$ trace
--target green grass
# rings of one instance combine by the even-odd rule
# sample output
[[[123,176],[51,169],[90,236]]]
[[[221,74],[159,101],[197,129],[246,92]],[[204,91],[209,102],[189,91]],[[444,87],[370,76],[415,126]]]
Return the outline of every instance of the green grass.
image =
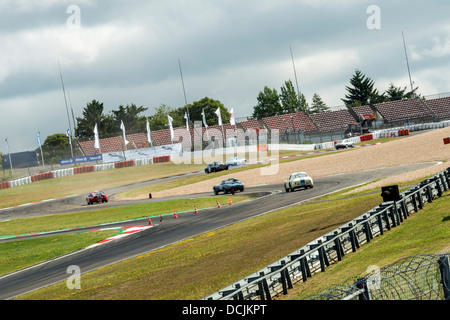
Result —
[[[272,262],[289,253],[379,204],[379,194],[367,194],[362,196],[343,200],[329,201],[325,203],[308,203],[274,212],[242,222],[177,243],[135,258],[102,268],[82,276],[82,290],[70,291],[63,284],[59,284],[22,296],[25,299],[199,299],[266,266]],[[342,197],[340,193],[335,198]]]
[[[29,234],[91,226],[107,223],[137,219],[151,217],[159,217],[160,215],[173,214],[174,210],[178,213],[185,211],[193,211],[195,205],[199,209],[212,207],[216,206],[216,201],[222,204],[228,203],[229,196],[217,196],[213,197],[190,199],[174,200],[163,202],[157,202],[131,206],[107,208],[82,212],[69,213],[65,214],[56,214],[44,216],[0,222],[0,237]],[[250,200],[253,196],[235,194],[232,199],[235,203]]]
[[[101,171],[45,180],[13,188],[0,190],[0,208],[4,208],[26,203],[31,203],[37,201],[77,194],[86,194],[93,190],[104,189],[173,175],[197,171],[203,169],[205,165],[183,165],[175,165],[171,163],[159,163],[149,165]]]
[[[343,191],[332,196],[328,196],[325,202],[311,202],[277,211],[198,236],[148,253],[135,258],[114,264],[83,275],[81,279],[81,290],[68,290],[63,282],[22,296],[21,299],[183,299],[200,299],[250,274],[259,270],[267,265],[378,205],[380,201],[379,193],[366,192],[350,198],[342,196]],[[449,246],[450,230],[448,208],[450,204],[450,197],[448,193],[417,213],[412,214],[403,224],[362,246],[358,252],[346,255],[344,261],[328,268],[325,273],[315,275],[305,283],[297,285],[286,298],[299,299],[307,295],[324,290],[331,284],[340,282],[348,277],[363,273],[371,265],[383,266],[404,257],[419,253],[435,253]]]
[[[2,254],[0,256],[0,275],[7,274],[66,254],[72,252],[86,248],[86,247],[111,236],[118,233],[117,229],[116,231],[103,231],[78,234],[71,234],[17,241],[6,243],[0,243],[0,250]]]

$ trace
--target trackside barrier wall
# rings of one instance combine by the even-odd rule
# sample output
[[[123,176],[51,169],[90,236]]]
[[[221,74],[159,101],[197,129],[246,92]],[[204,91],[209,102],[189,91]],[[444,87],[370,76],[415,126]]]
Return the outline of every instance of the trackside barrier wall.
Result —
[[[110,163],[79,167],[63,169],[56,170],[27,177],[22,178],[0,183],[0,190],[3,189],[20,186],[26,184],[35,182],[47,179],[64,177],[67,176],[97,171],[111,170],[111,169],[142,165],[153,164],[154,158],[144,158],[140,159],[126,161],[123,161],[119,163]],[[158,157],[161,158],[160,162],[165,162],[170,161],[170,156],[165,157]]]
[[[93,166],[89,166],[77,167],[73,168],[74,170],[74,175],[85,173],[94,172],[94,166],[92,165]]]
[[[442,193],[450,189],[450,168],[447,169],[400,194],[402,200],[383,203],[346,224],[330,232],[259,271],[205,298],[207,300],[269,300],[280,293],[287,294],[294,284],[301,281],[306,282],[314,273],[323,272],[330,264],[340,262],[345,254],[357,251],[362,244],[370,242],[375,236],[383,235],[385,231],[400,226],[413,213],[423,208],[427,203],[431,203],[435,197],[440,197]]]
[[[153,163],[157,163],[170,162],[170,156],[160,156],[156,157],[153,157]]]
[[[11,187],[11,185],[9,181],[8,182],[4,182],[0,183],[0,189],[6,189]]]
[[[134,160],[127,160],[125,161],[116,162],[114,163],[115,167],[115,168],[119,168],[130,167],[134,166]]]

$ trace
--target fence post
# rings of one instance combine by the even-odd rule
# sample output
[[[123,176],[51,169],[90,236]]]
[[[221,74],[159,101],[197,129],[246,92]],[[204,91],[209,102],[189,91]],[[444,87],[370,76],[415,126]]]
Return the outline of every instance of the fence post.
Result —
[[[409,210],[408,212],[407,206],[405,202],[405,201],[404,197],[401,201],[401,209],[403,213],[403,216],[405,220],[407,219],[409,215]]]
[[[385,221],[387,230],[389,231],[391,228],[391,227],[387,210],[389,209],[385,209],[383,212],[383,218]]]
[[[368,221],[366,220],[363,225],[364,226],[364,230],[366,237],[366,242],[369,243],[373,237],[372,236],[372,235]]]
[[[439,177],[444,190],[445,191],[449,190],[448,189],[444,179],[444,177],[442,173],[438,175],[440,176]]]
[[[448,255],[444,255],[440,257],[439,258],[438,262],[439,264],[440,270],[443,287],[444,295],[445,300],[450,300],[450,259]]]
[[[433,198],[431,190],[429,183],[426,187],[426,191],[428,203],[432,203]]]
[[[396,220],[397,225],[401,225],[402,221],[403,223],[403,219],[402,217],[399,213],[398,206],[397,207],[397,203],[398,202],[394,201],[394,209],[393,207],[394,213]]]
[[[338,258],[338,261],[342,261],[342,257],[344,256],[344,250],[343,250],[341,242],[339,238],[339,236],[336,231],[335,234],[336,236],[334,240],[336,253]]]
[[[438,197],[441,197],[443,192],[442,191],[440,184],[440,181],[438,177],[437,176],[434,180],[436,185],[436,189],[438,190]]]
[[[308,277],[312,277],[311,272],[306,257],[304,257],[300,259],[300,265],[302,276],[303,283],[304,282],[306,282]],[[301,255],[304,255],[304,251],[303,248],[300,252]]]
[[[417,193],[418,200],[419,202],[419,206],[418,204],[419,209],[423,209],[424,204],[423,203],[423,197],[422,199],[421,189],[419,189],[419,191]]]
[[[415,196],[415,194],[411,194],[413,195],[410,195],[410,199],[412,202],[414,210],[414,212],[418,212],[418,208]]]
[[[367,284],[367,280],[366,278],[356,279],[356,287],[359,289],[363,290],[358,296],[358,300],[364,300],[362,301],[370,300],[370,295]]]

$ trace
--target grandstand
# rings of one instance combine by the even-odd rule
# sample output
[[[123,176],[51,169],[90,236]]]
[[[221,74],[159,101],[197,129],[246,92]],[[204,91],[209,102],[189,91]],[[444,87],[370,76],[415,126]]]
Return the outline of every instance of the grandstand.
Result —
[[[351,125],[359,124],[362,116],[370,114],[377,114],[377,120],[382,121],[384,126],[390,126],[408,121],[427,122],[450,119],[450,97],[426,100],[416,99],[407,99],[380,103],[370,106],[364,106],[356,107],[351,110],[345,109],[334,111],[330,111],[309,115],[304,112],[299,112],[243,121],[233,125],[229,124],[209,126],[207,136],[205,127],[195,129],[190,127],[191,139],[197,138],[200,133],[205,141],[208,135],[213,138],[220,131],[222,139],[232,137],[229,130],[234,130],[239,141],[245,141],[246,137],[245,132],[254,128],[258,133],[259,129],[278,130],[280,134],[292,131],[303,131],[307,134],[313,134],[318,131],[323,132],[333,132],[341,131]],[[120,151],[124,149],[122,136],[100,139],[101,153]],[[149,147],[146,133],[134,133],[126,136],[130,143],[126,148],[130,149]],[[156,146],[172,144],[169,129],[151,131],[152,142]],[[99,153],[94,147],[94,140],[79,142],[85,156]],[[183,142],[183,138],[175,138],[176,142]],[[176,129],[186,130],[184,126]]]
[[[403,122],[412,120],[417,119],[424,119],[426,118],[433,119],[434,115],[424,102],[418,99],[404,99],[402,100],[393,101],[376,104],[375,103],[374,107],[381,115],[385,122],[386,123]]]
[[[297,112],[294,113],[279,115],[263,118],[262,120],[265,125],[269,130],[278,129],[280,133],[282,133],[291,130],[300,130],[308,132],[309,131],[315,131],[318,129],[315,125],[311,120],[306,114],[305,112]]]
[[[356,125],[359,121],[352,115],[348,109],[343,109],[341,110],[324,112],[310,115],[311,119],[316,125],[321,132],[326,132],[337,131],[341,130],[345,128],[350,124],[354,124]]]
[[[442,120],[446,119],[450,119],[450,97],[444,97],[446,98],[442,98],[426,100],[424,102],[430,109],[436,117]]]

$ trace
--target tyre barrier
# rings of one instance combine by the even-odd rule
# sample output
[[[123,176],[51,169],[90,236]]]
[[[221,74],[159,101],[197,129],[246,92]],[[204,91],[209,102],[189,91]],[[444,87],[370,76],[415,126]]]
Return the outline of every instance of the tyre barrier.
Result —
[[[1,182],[0,185],[0,189],[6,189],[11,187],[10,182],[8,181],[6,182]]]
[[[141,158],[139,159],[135,159],[135,166],[139,166],[144,165],[153,164],[153,158]]]
[[[101,171],[114,169],[115,167],[114,163],[109,163],[105,164],[99,164],[94,166],[94,171]]]
[[[114,164],[116,169],[119,168],[130,167],[134,166],[134,160],[125,160],[127,161],[123,161],[117,162]]]
[[[157,157],[153,157],[153,163],[159,163],[170,162],[170,156],[161,156]]]
[[[74,172],[73,174],[76,175],[76,174],[80,174],[84,173],[93,172],[95,171],[94,166],[85,166],[81,167],[77,167],[73,168]]]
[[[72,168],[68,168],[70,169],[61,169],[53,171],[54,177],[55,178],[57,178],[72,175],[74,174],[74,169]]]
[[[35,182],[50,179],[54,177],[54,176],[52,171],[44,173],[34,175],[29,178],[31,178],[31,182]]]
[[[360,136],[360,141],[363,142],[373,140],[373,135],[371,134],[366,134],[368,135],[364,135]]]
[[[408,129],[401,129],[399,130],[398,131],[398,136],[405,136],[410,134],[410,130]]]

